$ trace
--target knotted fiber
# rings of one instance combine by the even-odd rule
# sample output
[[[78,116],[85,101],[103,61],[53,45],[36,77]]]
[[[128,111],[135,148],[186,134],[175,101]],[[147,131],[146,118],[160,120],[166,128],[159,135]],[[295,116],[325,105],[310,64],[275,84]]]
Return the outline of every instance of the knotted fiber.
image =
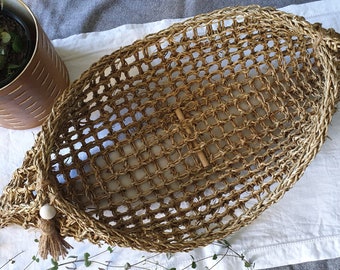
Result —
[[[324,142],[338,98],[340,37],[333,29],[325,30],[318,24],[310,24],[300,17],[270,8],[247,6],[228,8],[197,16],[120,49],[96,62],[74,82],[57,101],[49,117],[44,123],[33,147],[27,153],[22,166],[15,171],[10,182],[5,188],[0,200],[0,227],[18,223],[25,228],[36,227],[42,229],[41,253],[44,258],[49,252],[54,258],[65,255],[69,246],[62,237],[70,236],[80,241],[86,239],[96,244],[105,243],[150,251],[165,252],[187,251],[227,236],[253,221],[266,209],[281,198],[301,176]],[[52,220],[43,220],[39,215],[39,209],[45,204],[51,204],[58,212]]]

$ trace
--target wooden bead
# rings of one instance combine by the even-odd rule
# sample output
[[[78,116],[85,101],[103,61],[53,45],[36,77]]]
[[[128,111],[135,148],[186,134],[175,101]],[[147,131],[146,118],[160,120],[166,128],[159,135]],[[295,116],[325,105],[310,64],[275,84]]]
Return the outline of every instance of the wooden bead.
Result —
[[[49,204],[46,204],[42,206],[39,211],[40,217],[46,220],[50,220],[50,219],[54,218],[57,212],[55,208]]]

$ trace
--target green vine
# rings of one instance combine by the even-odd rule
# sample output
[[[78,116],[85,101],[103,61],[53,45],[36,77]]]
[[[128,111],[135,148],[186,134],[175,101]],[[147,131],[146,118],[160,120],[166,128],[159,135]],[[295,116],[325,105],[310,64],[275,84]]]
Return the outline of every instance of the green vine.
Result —
[[[65,261],[59,262],[52,259],[51,261],[51,265],[47,270],[60,270],[62,266],[68,269],[77,270],[79,264],[86,268],[96,265],[98,270],[114,269],[131,270],[148,270],[152,269],[175,270],[183,270],[198,269],[199,263],[213,261],[213,265],[210,267],[205,266],[204,270],[213,270],[218,265],[227,257],[233,257],[237,258],[243,262],[244,268],[250,270],[254,268],[255,264],[247,260],[243,254],[236,251],[227,240],[221,240],[214,243],[214,245],[221,247],[222,253],[215,253],[203,258],[197,259],[192,255],[188,254],[190,257],[191,263],[180,269],[175,267],[166,267],[160,264],[156,259],[163,254],[159,253],[154,254],[147,257],[143,256],[136,262],[127,262],[123,265],[115,265],[113,261],[101,261],[99,256],[109,253],[114,253],[115,251],[114,247],[108,246],[107,248],[96,254],[92,255],[90,253],[86,252],[80,256],[70,255]],[[18,258],[25,252],[21,251],[6,262],[0,266],[0,270],[5,268],[7,265],[16,263]],[[41,261],[37,254],[32,257],[30,263],[29,261],[24,269],[25,270],[29,269],[32,265],[37,264]],[[167,253],[165,257],[169,260],[175,257],[175,254]],[[38,242],[37,238],[34,242]]]

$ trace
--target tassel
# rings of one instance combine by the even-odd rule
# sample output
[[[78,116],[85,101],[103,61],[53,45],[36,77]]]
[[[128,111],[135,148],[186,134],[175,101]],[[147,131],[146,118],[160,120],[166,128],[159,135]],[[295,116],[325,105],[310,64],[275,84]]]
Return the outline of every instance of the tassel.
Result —
[[[48,220],[44,219],[40,219],[40,223],[39,226],[41,230],[42,234],[39,241],[39,253],[42,259],[46,259],[49,254],[51,255],[54,260],[58,261],[59,257],[65,258],[68,252],[68,249],[73,248],[72,246],[65,241],[58,231],[55,222],[53,218]]]

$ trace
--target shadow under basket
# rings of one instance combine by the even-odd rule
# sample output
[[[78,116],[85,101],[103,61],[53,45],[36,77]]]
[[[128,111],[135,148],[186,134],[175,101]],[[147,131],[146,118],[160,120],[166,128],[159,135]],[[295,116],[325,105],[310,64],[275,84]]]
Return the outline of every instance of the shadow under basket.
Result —
[[[311,24],[300,17],[270,8],[247,6],[224,9],[194,17],[118,50],[96,62],[63,93],[54,107],[53,112],[45,122],[33,148],[27,153],[22,167],[15,172],[11,181],[4,191],[0,201],[0,227],[14,224],[41,228],[40,253],[44,258],[50,253],[54,258],[65,255],[69,246],[62,237],[70,236],[80,241],[87,239],[93,243],[105,243],[150,251],[165,252],[187,251],[225,237],[253,221],[266,209],[281,198],[301,176],[322,145],[338,99],[340,36],[332,30],[325,30],[318,24]]]
[[[3,13],[11,16],[19,21],[25,29],[29,45],[29,50],[28,59],[25,66],[15,77],[10,79],[6,84],[1,86],[0,91],[0,127],[12,129],[26,129],[35,127],[41,125],[51,111],[53,105],[58,96],[69,86],[69,78],[67,69],[55,50],[55,49],[29,8],[20,0],[14,1],[4,1]]]

